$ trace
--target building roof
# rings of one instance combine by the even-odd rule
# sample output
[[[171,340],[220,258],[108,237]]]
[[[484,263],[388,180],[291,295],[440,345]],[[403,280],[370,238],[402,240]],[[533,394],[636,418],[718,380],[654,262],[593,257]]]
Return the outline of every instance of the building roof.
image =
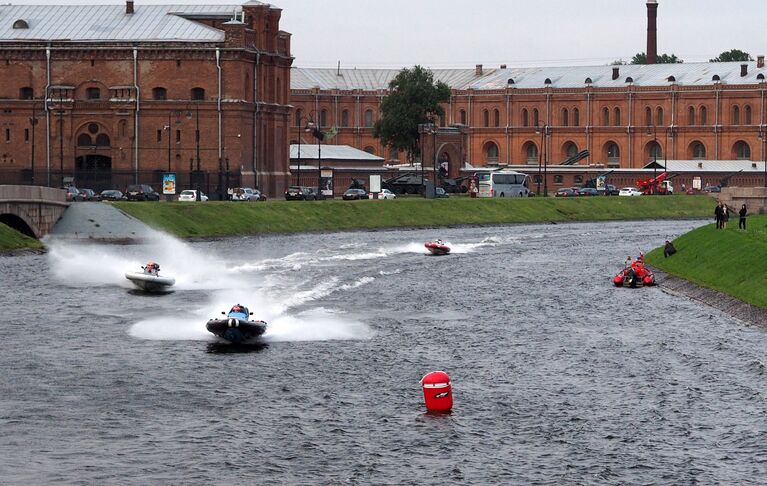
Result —
[[[321,158],[324,160],[343,160],[382,163],[384,162],[384,158],[366,152],[347,145],[331,145],[323,144],[321,150]],[[302,159],[308,159],[315,160],[319,159],[319,144],[301,144],[300,146],[300,154]],[[298,159],[298,154],[299,144],[290,144],[290,159]]]
[[[224,32],[193,20],[197,18],[210,18],[229,19],[234,17],[234,12],[242,11],[242,5],[136,5],[133,14],[126,14],[126,5],[0,5],[0,42],[60,41],[81,42],[112,41],[224,42]],[[19,19],[27,23],[28,28],[13,28]]]
[[[765,171],[765,162],[760,161],[740,160],[658,160],[650,162],[643,167],[646,169],[652,169],[654,164],[657,164],[657,169],[663,170],[665,164],[666,172],[736,172],[740,171],[761,173]]]
[[[591,86],[597,88],[624,87],[630,83],[636,86],[669,86],[674,83],[684,86],[711,85],[715,75],[722,84],[755,84],[760,82],[758,75],[767,76],[767,67],[757,68],[757,61],[744,62],[720,62],[640,65],[506,68],[483,68],[480,75],[473,69],[440,69],[432,70],[435,80],[442,81],[455,90],[495,90],[509,87],[522,88],[582,88],[587,86],[586,80],[591,79]],[[291,89],[310,89],[318,87],[323,90],[337,89],[342,90],[385,90],[400,69],[357,69],[303,68],[293,67],[291,74]],[[741,77],[741,64],[747,65],[747,74]],[[612,79],[614,67],[618,72],[617,79]]]

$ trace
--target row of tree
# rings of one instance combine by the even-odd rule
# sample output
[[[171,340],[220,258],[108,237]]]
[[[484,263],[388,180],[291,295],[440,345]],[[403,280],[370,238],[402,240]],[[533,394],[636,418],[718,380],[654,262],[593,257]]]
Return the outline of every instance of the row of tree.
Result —
[[[749,53],[738,49],[733,49],[728,51],[723,52],[718,56],[709,60],[709,62],[726,62],[749,61],[753,61],[754,60]],[[611,63],[614,65],[637,64],[647,64],[647,57],[645,52],[641,52],[634,55],[628,63],[622,60],[618,60]],[[665,64],[681,63],[685,62],[674,54],[664,54],[658,55],[656,60],[658,64]]]
[[[411,69],[404,69],[389,83],[389,93],[381,103],[381,116],[374,126],[373,136],[381,140],[383,145],[408,153],[408,160],[412,163],[420,156],[418,124],[433,123],[445,114],[441,104],[449,102],[451,89],[442,81],[435,82],[431,71],[420,66],[416,66]],[[731,49],[710,60],[712,62],[753,61],[749,53],[736,49]],[[660,54],[657,59],[658,63],[681,63],[684,61],[673,54]],[[629,64],[647,64],[647,58],[645,52],[635,54]],[[616,61],[612,64],[628,64],[623,61]]]

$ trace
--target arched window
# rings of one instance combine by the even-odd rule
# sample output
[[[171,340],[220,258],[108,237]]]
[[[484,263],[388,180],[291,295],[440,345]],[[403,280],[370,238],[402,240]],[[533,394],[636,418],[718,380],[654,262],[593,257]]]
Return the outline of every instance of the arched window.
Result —
[[[205,89],[200,87],[196,87],[191,89],[191,99],[194,100],[201,101],[205,100]]]
[[[445,114],[440,114],[439,117],[439,124],[441,127],[445,127],[446,125],[446,119]]]
[[[649,159],[657,160],[663,158],[661,145],[656,141],[650,141],[647,146],[648,155]]]
[[[328,122],[327,117],[328,119],[328,113],[327,109],[322,109],[320,113],[320,127],[329,127]]]
[[[483,110],[483,126],[485,127],[489,127],[489,111],[487,110]]]
[[[744,124],[747,125],[751,125],[752,123],[752,110],[750,106],[751,105],[745,105],[744,110],[744,119],[745,117]]]
[[[621,124],[621,113],[620,108],[616,107],[614,110],[614,121],[613,119],[614,126],[620,126]]]
[[[110,146],[110,140],[109,136],[103,133],[101,133],[97,135],[96,140],[96,145],[100,147],[106,147]]]
[[[389,155],[389,159],[393,161],[398,161],[399,159],[399,152],[397,148],[392,147],[390,150]]]
[[[20,99],[26,100],[33,99],[34,95],[33,88],[29,87],[22,87],[20,90],[20,96],[19,94]]]
[[[610,111],[606,106],[602,111],[602,125],[605,126],[609,126]]]
[[[606,146],[606,153],[608,161],[608,166],[616,166],[620,165],[620,150],[618,145],[614,142],[608,142]]]
[[[295,126],[299,128],[302,128],[302,123],[303,113],[301,109],[297,109],[295,113]]]
[[[691,153],[692,159],[706,159],[706,150],[704,145],[700,142],[697,141],[692,144],[691,149]]]
[[[688,109],[688,125],[695,125],[695,108],[691,105]]]
[[[557,175],[554,175],[553,180],[554,184],[563,184],[563,176],[559,174],[555,174]]]
[[[533,126],[539,126],[539,113],[537,109],[533,109]]]
[[[344,127],[348,127],[349,125],[349,112],[348,110],[344,110],[342,111],[341,120],[341,126]]]
[[[496,127],[500,127],[500,112],[497,108],[496,110],[495,108],[493,116],[494,120],[493,119],[495,128]]]
[[[738,106],[737,105],[733,107],[732,111],[731,124],[734,125],[740,125],[740,110]]]
[[[528,111],[527,109],[523,109],[522,112],[522,126],[524,127],[528,127],[529,125],[529,118]]]
[[[741,160],[747,160],[751,158],[751,153],[750,146],[746,142],[742,141],[738,141],[734,146],[734,150],[735,158]]]
[[[86,98],[90,100],[97,100],[101,98],[100,93],[100,89],[96,87],[90,87],[86,89]]]
[[[155,87],[152,91],[154,101],[155,100],[167,100],[167,92],[166,88],[162,87]]]
[[[90,135],[83,133],[78,136],[77,141],[77,146],[80,147],[88,147],[93,145],[93,142],[90,136]]]
[[[565,127],[569,125],[569,114],[567,108],[562,109],[561,122],[562,126],[566,126]]]
[[[491,141],[486,143],[485,148],[485,163],[497,163],[499,159],[499,151],[498,146],[493,142]]]
[[[528,164],[538,164],[538,147],[533,143],[529,141],[525,151]]]
[[[369,109],[364,112],[364,126],[367,127],[372,127],[373,125],[373,111]]]
[[[649,127],[653,125],[652,120],[652,111],[650,107],[646,107],[645,110],[645,125]]]
[[[462,125],[466,125],[467,124],[467,120],[466,111],[462,109],[459,114],[460,122]]]
[[[577,126],[576,127],[580,126],[579,111],[579,109],[578,108],[574,108],[573,111],[573,126]]]
[[[29,27],[28,23],[24,20],[22,19],[18,19],[13,23],[12,28],[15,29],[28,29]]]
[[[364,149],[364,151],[372,155],[375,155],[375,148],[371,146],[366,146]]]
[[[656,112],[656,126],[660,126],[664,125],[664,115],[663,108],[661,107],[657,107]]]
[[[707,108],[704,106],[702,106],[699,111],[700,126],[701,125],[706,125],[707,123]]]
[[[576,156],[578,153],[578,148],[577,146],[574,142],[570,141],[565,144],[564,149],[564,158],[568,158]]]

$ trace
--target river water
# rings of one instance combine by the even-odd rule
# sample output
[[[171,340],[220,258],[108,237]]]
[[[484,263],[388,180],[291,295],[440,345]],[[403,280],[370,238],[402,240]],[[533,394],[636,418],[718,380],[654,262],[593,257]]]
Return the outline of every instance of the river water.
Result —
[[[767,470],[767,418],[765,360],[767,333],[699,303],[665,293],[659,288],[615,289],[610,280],[625,259],[703,223],[689,222],[593,223],[251,237],[187,243],[162,235],[147,244],[123,246],[52,241],[48,254],[1,258],[0,395],[0,480],[3,484],[456,484],[762,484]],[[262,345],[234,347],[217,341],[205,331],[205,322],[236,302],[246,305],[270,325]],[[426,415],[418,379],[432,370],[446,370],[453,380],[455,403],[452,415]],[[157,297],[133,292],[122,275],[150,259],[161,262],[163,274],[177,277],[176,292]],[[453,254],[443,257],[424,256],[423,241],[440,236],[453,247]]]

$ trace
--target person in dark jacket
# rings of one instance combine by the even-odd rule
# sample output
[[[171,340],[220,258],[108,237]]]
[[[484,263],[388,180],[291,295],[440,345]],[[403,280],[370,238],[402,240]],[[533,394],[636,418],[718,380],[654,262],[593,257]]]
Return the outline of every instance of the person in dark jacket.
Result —
[[[672,243],[668,240],[665,241],[664,250],[664,257],[668,257],[676,253],[676,251],[677,251]]]
[[[716,229],[721,229],[722,227],[723,210],[723,206],[721,202],[715,207],[714,215],[715,214],[716,225]]]
[[[746,221],[747,209],[745,204],[744,203],[739,211],[739,229],[747,230],[746,229]]]

